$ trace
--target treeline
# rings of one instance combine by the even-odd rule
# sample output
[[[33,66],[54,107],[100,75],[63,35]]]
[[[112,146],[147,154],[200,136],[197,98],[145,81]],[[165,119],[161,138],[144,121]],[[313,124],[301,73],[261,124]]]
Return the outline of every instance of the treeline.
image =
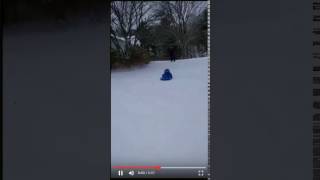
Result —
[[[34,21],[47,21],[66,22],[75,18],[86,16],[87,17],[97,21],[105,20],[106,19],[105,15],[107,7],[108,2],[99,0],[84,1],[70,0],[34,0],[30,1],[22,0],[3,0],[4,17],[3,18],[5,25],[9,25],[23,22]]]
[[[116,67],[124,65],[128,65],[146,63],[153,59],[168,59],[169,51],[174,50],[177,58],[189,58],[202,56],[206,56],[207,50],[207,6],[206,1],[157,1],[153,2],[139,1],[116,1],[111,3],[111,48],[112,46],[111,63],[112,67]],[[133,58],[132,54],[136,55]]]

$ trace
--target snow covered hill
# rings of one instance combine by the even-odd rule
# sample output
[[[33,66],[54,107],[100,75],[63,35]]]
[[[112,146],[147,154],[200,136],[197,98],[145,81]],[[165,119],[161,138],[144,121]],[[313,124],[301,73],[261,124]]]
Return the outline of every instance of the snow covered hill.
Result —
[[[207,166],[208,143],[207,139],[208,107],[208,57],[181,60],[175,62],[165,61],[154,61],[143,67],[139,67],[132,69],[112,71],[111,76],[111,94],[112,140],[112,165],[155,165],[178,166]],[[173,75],[173,79],[169,81],[160,81],[161,76],[165,68],[169,68]]]

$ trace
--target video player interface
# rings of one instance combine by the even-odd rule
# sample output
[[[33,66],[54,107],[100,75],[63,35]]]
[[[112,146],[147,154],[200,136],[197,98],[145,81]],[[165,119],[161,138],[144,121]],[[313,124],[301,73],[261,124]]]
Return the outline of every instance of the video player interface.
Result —
[[[208,117],[208,86],[209,78],[208,23],[208,1],[111,1],[111,47],[111,136],[111,178],[199,178],[204,179],[208,178],[208,147],[209,142],[208,133],[209,124]]]

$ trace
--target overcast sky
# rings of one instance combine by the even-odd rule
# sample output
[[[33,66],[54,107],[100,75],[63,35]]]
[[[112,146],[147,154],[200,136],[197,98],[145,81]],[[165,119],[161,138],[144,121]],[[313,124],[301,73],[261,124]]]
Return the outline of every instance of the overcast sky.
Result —
[[[155,11],[156,10],[159,8],[159,3],[162,1],[145,1],[146,5],[147,5],[146,8],[149,8],[151,5],[151,9],[144,14],[143,18],[146,18],[152,15]],[[206,9],[208,5],[207,1],[193,1],[199,5],[199,7],[193,12],[196,16],[198,15]],[[152,23],[157,23],[160,21],[155,21]],[[133,25],[133,29],[136,29],[135,25]],[[172,2],[176,2],[174,1],[169,1]]]

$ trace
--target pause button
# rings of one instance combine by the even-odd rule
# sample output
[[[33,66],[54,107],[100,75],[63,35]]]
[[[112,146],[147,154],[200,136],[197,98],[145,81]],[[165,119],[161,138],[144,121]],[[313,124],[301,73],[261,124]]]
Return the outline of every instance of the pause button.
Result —
[[[123,176],[123,170],[119,170],[118,172],[118,176]]]

